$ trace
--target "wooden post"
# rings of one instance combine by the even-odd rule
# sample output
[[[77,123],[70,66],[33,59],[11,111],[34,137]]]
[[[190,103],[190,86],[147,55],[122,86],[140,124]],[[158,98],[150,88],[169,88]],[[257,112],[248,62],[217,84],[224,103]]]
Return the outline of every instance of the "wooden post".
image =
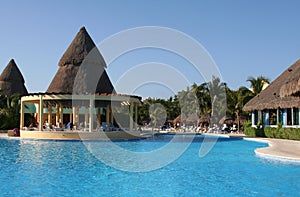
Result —
[[[279,108],[277,108],[277,117],[276,115],[277,119],[276,125],[277,124],[281,123],[280,122],[280,115]]]
[[[101,110],[99,105],[97,108],[97,119],[99,124],[101,124]]]
[[[109,108],[110,110],[109,105],[107,105],[106,110],[106,121],[109,125],[110,119],[110,114],[109,116],[110,112]]]
[[[109,109],[110,113],[109,112],[110,115],[110,122],[114,123],[113,122],[113,113],[111,105],[109,107],[110,111]]]

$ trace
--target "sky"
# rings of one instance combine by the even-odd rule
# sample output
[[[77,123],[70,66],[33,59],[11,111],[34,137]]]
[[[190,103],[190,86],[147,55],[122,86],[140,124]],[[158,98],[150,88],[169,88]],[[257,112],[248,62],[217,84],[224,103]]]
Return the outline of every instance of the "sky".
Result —
[[[179,1],[155,0],[151,1],[137,0],[118,1],[114,0],[104,1],[63,1],[59,0],[49,1],[13,1],[5,1],[0,0],[0,70],[4,69],[11,58],[15,60],[25,79],[25,84],[29,92],[45,92],[58,69],[58,63],[61,57],[81,27],[85,26],[88,32],[97,45],[111,36],[128,29],[146,26],[155,26],[173,29],[188,36],[201,45],[214,61],[224,81],[232,90],[244,86],[250,87],[246,79],[250,76],[256,77],[262,75],[273,80],[292,64],[300,58],[300,18],[299,11],[300,1],[258,0],[239,0]],[[200,84],[206,80],[194,69],[192,64],[185,59],[169,51],[145,48],[126,53],[107,66],[107,72],[115,86],[123,79],[137,80],[139,84],[135,84],[132,92],[119,92],[123,93],[132,93],[145,97],[155,97],[166,98],[177,93],[182,86],[175,88],[167,83],[177,82],[182,85],[195,83]],[[186,84],[179,77],[173,75],[173,71],[188,80]],[[137,77],[150,79],[154,77],[151,83],[149,81],[141,82]],[[156,77],[169,79],[168,81],[158,82]],[[126,76],[131,70],[134,75],[139,71],[139,75]],[[148,72],[150,67],[155,68],[156,72]]]

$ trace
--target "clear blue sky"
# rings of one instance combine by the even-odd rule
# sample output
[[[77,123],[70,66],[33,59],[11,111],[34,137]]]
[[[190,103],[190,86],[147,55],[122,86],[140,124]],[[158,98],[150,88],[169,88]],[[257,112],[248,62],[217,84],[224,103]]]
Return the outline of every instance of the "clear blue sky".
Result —
[[[191,36],[204,46],[211,55],[219,68],[223,79],[231,89],[236,89],[241,86],[250,86],[246,81],[248,76],[255,76],[263,75],[273,80],[289,66],[300,58],[300,16],[299,11],[300,1],[255,0],[251,1],[240,0],[202,1],[198,0],[192,1],[142,1],[68,1],[1,1],[0,12],[0,67],[2,71],[11,58],[15,59],[25,79],[27,89],[31,92],[44,92],[50,83],[58,68],[58,61],[82,25],[84,25],[96,44],[109,36],[125,29],[143,26],[162,26],[172,28],[183,32]],[[150,89],[148,93],[138,92],[143,96],[165,97],[163,91]],[[107,70],[114,84],[117,79],[112,70]],[[192,79],[193,82],[201,83],[204,79]],[[125,60],[119,64],[134,64]],[[188,71],[183,75],[192,75],[192,71]]]

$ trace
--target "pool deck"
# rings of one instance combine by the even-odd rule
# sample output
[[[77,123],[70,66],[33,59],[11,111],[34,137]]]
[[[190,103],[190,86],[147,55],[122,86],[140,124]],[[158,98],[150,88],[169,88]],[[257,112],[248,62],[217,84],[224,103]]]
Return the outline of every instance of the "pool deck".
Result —
[[[270,145],[267,147],[255,149],[255,153],[258,155],[263,157],[272,158],[284,159],[288,160],[299,161],[300,163],[300,141],[288,140],[281,139],[265,138],[254,138],[248,137],[242,134],[220,134],[222,135],[230,137],[235,137],[242,138],[245,140],[260,142],[268,143]],[[11,138],[19,139],[19,137],[8,137],[6,133],[0,133],[0,138]]]
[[[300,162],[300,141],[282,139],[268,138],[248,137],[243,134],[227,134],[228,136],[233,137],[241,137],[245,140],[267,143],[268,143],[269,147],[257,148],[254,152],[259,156],[265,157],[268,158],[275,158],[279,159],[290,160]]]
[[[300,141],[290,140],[279,139],[265,138],[243,138],[246,140],[251,140],[261,142],[266,142],[270,145],[267,147],[255,149],[255,153],[258,155],[263,157],[267,157],[283,159],[289,160],[298,161],[300,162]]]

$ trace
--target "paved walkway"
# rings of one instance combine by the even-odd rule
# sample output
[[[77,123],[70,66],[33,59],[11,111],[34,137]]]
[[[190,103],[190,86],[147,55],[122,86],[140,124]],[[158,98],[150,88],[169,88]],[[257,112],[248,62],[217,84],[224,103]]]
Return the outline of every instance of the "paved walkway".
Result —
[[[267,142],[269,145],[269,147],[259,148],[254,151],[258,155],[268,157],[272,157],[284,159],[299,161],[300,163],[300,141],[288,140],[281,139],[263,138],[243,138],[247,140],[260,141]]]

